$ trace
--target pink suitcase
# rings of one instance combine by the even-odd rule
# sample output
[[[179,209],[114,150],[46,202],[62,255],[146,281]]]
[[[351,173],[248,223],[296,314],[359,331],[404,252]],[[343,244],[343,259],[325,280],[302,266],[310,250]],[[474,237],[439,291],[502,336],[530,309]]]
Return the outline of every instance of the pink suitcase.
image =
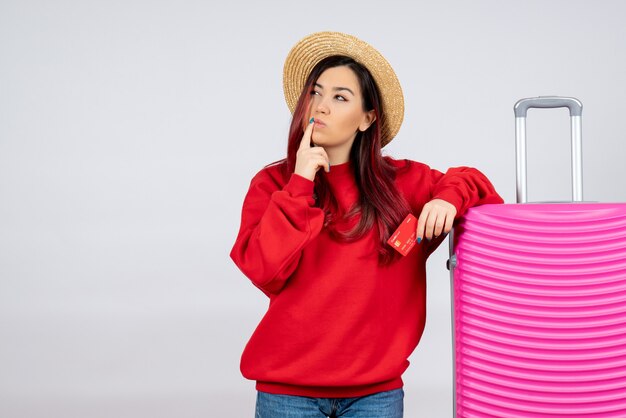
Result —
[[[521,100],[516,104],[517,204],[487,205],[471,209],[456,227],[450,240],[454,347],[454,417],[478,418],[494,417],[513,418],[546,417],[626,417],[626,204],[582,203],[581,103],[573,98],[542,97]],[[527,109],[533,107],[569,107],[572,126],[573,203],[526,204],[526,178],[525,125]]]

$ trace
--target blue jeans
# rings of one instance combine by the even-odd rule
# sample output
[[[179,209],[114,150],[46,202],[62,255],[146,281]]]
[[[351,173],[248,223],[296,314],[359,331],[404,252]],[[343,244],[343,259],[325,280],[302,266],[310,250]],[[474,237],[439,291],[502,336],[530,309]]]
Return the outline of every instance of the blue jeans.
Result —
[[[360,397],[348,398],[316,398],[286,395],[280,395],[258,392],[255,418],[262,418],[374,418],[403,418],[403,403],[404,393],[402,388],[397,390],[386,391]]]

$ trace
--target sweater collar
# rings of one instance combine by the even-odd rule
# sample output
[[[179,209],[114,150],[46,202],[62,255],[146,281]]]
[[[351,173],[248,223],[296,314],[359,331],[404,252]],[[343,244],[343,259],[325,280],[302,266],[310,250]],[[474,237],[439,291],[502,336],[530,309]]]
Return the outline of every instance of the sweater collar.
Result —
[[[341,177],[345,177],[347,175],[353,175],[353,165],[351,161],[349,161],[344,163],[330,166],[330,172],[325,174],[329,179]]]

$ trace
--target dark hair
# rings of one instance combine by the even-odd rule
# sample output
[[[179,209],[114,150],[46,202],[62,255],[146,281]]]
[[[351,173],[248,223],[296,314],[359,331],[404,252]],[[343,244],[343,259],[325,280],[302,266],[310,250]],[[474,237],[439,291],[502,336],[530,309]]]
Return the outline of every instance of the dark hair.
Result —
[[[331,56],[322,60],[313,68],[306,81],[294,111],[289,133],[287,157],[283,164],[285,179],[294,172],[298,147],[301,141],[309,110],[311,93],[318,78],[327,69],[340,66],[345,66],[351,69],[358,78],[362,94],[364,111],[374,110],[375,120],[365,132],[357,132],[350,154],[360,198],[358,203],[346,213],[339,213],[337,201],[330,191],[325,172],[321,169],[315,178],[316,205],[325,211],[325,224],[334,238],[346,242],[355,241],[361,238],[376,224],[379,238],[379,263],[387,264],[397,257],[397,252],[385,243],[390,235],[401,223],[406,215],[410,212],[408,204],[396,187],[394,182],[396,170],[381,154],[381,122],[385,116],[380,93],[374,79],[365,67],[350,57],[342,56]],[[350,230],[341,229],[339,225],[359,215],[358,223]]]

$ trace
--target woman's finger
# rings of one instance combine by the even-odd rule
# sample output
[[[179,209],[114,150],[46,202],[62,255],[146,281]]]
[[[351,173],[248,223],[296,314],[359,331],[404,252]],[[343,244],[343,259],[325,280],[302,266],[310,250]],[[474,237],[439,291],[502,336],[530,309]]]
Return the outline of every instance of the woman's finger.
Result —
[[[426,226],[428,218],[428,204],[423,207],[423,208],[418,218],[416,233],[417,242],[420,243],[423,239],[425,236],[425,234],[427,226]]]
[[[426,238],[430,240],[434,237],[437,237],[437,224],[439,217],[437,210],[437,208],[434,208],[429,211],[427,222],[426,225],[426,230],[425,234]]]
[[[306,127],[300,144],[299,149],[306,149],[311,148],[311,140],[314,123],[314,118],[310,118],[308,125]]]
[[[449,233],[452,229],[454,221],[454,214],[451,212],[446,215],[446,220],[444,228],[444,233]]]

